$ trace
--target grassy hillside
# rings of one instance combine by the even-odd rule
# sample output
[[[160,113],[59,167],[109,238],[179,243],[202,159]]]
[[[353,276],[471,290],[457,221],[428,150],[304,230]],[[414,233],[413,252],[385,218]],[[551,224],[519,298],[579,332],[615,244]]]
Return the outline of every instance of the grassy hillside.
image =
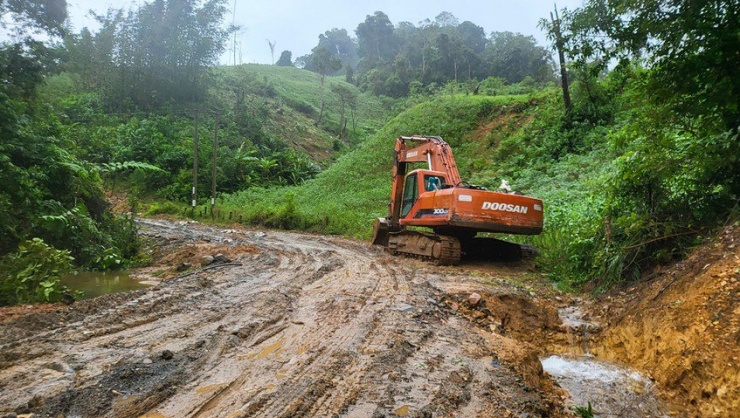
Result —
[[[257,112],[268,112],[269,116],[264,125],[265,132],[276,138],[280,138],[292,147],[307,152],[315,161],[326,162],[336,156],[338,151],[351,147],[363,138],[379,129],[387,120],[390,104],[373,95],[362,92],[353,85],[346,83],[343,79],[327,77],[323,88],[324,108],[321,123],[317,124],[321,106],[322,89],[319,74],[291,67],[282,67],[258,64],[246,64],[233,67],[219,67],[214,70],[217,82],[212,92],[216,99],[212,105],[215,109],[234,107],[240,100],[253,110],[252,114],[247,114],[240,117],[256,116]],[[341,138],[340,119],[343,110],[346,121],[346,134]],[[343,101],[337,92],[341,88],[349,97]]]
[[[130,161],[145,162],[164,169],[161,173],[136,173],[128,179],[132,183],[129,188],[139,195],[184,202],[190,201],[196,111],[199,116],[199,184],[210,185],[212,143],[218,126],[217,184],[219,193],[229,193],[254,186],[263,187],[294,184],[313,176],[318,168],[327,166],[385,123],[390,113],[381,99],[360,92],[355,86],[336,79],[327,79],[323,91],[325,105],[321,123],[318,122],[322,88],[317,74],[297,69],[263,65],[242,65],[216,68],[207,98],[196,106],[174,103],[152,112],[109,112],[98,93],[81,90],[78,76],[67,73],[48,78],[40,90],[40,97],[63,116],[59,121],[66,139],[75,143],[75,153],[84,160],[96,164]],[[201,198],[205,200],[211,194],[208,186],[199,189]],[[347,129],[339,129],[343,111]],[[338,92],[347,96],[342,101]]]
[[[398,136],[417,134],[443,136],[452,146],[463,176],[468,177],[481,163],[477,148],[474,144],[481,124],[525,109],[530,106],[528,98],[524,96],[487,97],[483,96],[457,96],[453,98],[446,97],[420,104],[398,115],[374,135],[360,145],[358,149],[342,157],[328,169],[315,178],[298,187],[267,190],[248,190],[225,198],[225,206],[231,211],[238,211],[251,222],[261,223],[272,226],[307,229],[362,238],[370,237],[373,218],[386,215],[390,193],[390,181],[395,140]],[[484,165],[493,163],[488,152],[488,160]]]

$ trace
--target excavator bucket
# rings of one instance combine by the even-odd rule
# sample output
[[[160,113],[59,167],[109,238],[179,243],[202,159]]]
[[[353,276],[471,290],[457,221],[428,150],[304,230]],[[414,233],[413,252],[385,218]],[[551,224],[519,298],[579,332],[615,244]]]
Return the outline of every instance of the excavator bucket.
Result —
[[[387,247],[389,240],[389,226],[387,220],[384,218],[378,218],[374,221],[373,228],[373,233],[372,244]]]

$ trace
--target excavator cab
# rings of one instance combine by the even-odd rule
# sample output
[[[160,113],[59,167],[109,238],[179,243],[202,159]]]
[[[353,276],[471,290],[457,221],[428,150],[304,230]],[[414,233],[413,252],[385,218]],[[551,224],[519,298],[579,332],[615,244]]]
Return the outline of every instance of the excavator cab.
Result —
[[[441,172],[437,172],[428,170],[418,169],[410,172],[405,178],[400,217],[405,218],[410,212],[420,195],[427,192],[435,192],[447,188],[447,180],[445,174]]]

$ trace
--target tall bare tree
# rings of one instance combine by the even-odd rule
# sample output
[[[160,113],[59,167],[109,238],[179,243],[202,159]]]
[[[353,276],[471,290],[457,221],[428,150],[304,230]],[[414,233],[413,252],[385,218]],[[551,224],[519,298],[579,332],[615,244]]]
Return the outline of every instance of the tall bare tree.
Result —
[[[274,65],[275,63],[274,57],[274,53],[276,42],[277,41],[271,42],[268,38],[267,41],[270,48],[271,54],[271,60],[272,60],[271,64]]]

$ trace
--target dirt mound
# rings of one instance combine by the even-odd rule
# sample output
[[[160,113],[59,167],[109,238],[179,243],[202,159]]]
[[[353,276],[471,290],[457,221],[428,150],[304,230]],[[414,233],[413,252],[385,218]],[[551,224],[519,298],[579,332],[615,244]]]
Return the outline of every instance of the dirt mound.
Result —
[[[656,278],[602,298],[596,303],[593,312],[595,319],[607,325],[606,330],[591,342],[591,351],[598,357],[629,364],[649,372],[666,396],[679,410],[674,411],[678,416],[733,417],[740,409],[740,286],[740,225],[725,228],[714,240],[701,246],[686,260],[667,270],[658,273]]]

